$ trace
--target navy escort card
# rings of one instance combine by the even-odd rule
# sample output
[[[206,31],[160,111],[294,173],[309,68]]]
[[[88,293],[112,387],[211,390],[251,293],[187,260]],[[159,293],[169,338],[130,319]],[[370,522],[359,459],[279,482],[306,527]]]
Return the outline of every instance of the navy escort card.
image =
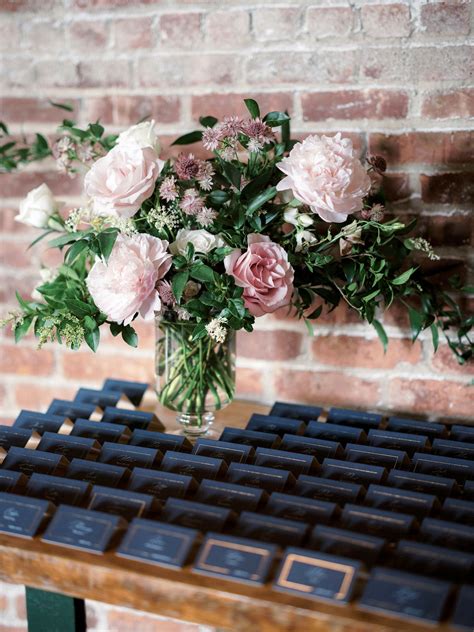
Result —
[[[456,424],[451,426],[450,431],[450,439],[458,441],[474,443],[474,427],[470,426]]]
[[[380,537],[357,533],[352,531],[325,525],[317,525],[313,530],[311,535],[310,546],[323,552],[359,560],[370,566],[375,564],[384,551],[386,544],[386,540]]]
[[[463,630],[466,632],[471,632],[474,627],[474,586],[470,585],[464,585],[460,587],[452,616],[449,624],[459,630]]]
[[[289,434],[285,434],[282,439],[280,446],[281,449],[291,452],[297,452],[303,454],[307,454],[311,455],[320,461],[327,457],[339,458],[343,456],[343,451],[342,447],[339,443],[322,439],[308,437]]]
[[[444,502],[441,512],[441,516],[446,519],[474,526],[474,502],[455,498],[447,498]]]
[[[171,496],[174,497],[183,497],[191,494],[197,489],[198,485],[195,479],[190,476],[168,472],[135,467],[133,470],[127,486],[129,490],[152,495],[160,499],[164,500]]]
[[[116,465],[129,468],[140,467],[150,468],[158,466],[163,457],[162,453],[157,449],[134,446],[108,442],[104,442],[99,458],[100,462],[112,465]]]
[[[454,478],[459,481],[463,482],[467,479],[474,479],[474,461],[469,461],[465,459],[460,459],[432,454],[418,453],[413,454],[413,471],[434,475]]]
[[[275,416],[286,417],[303,421],[304,422],[317,421],[322,412],[322,407],[302,404],[296,404],[277,401],[273,406],[270,412],[270,416]]]
[[[397,616],[420,619],[436,623],[442,618],[446,602],[451,591],[451,586],[448,582],[381,567],[375,567],[372,572],[358,605],[367,609],[391,613]]]
[[[164,430],[164,426],[154,413],[136,410],[127,410],[119,408],[110,407],[106,407],[102,417],[102,421],[114,423],[117,423],[128,426],[132,430],[138,429],[162,431]]]
[[[87,551],[93,553],[102,553],[113,546],[128,525],[120,516],[63,505],[59,507],[41,539],[45,542]]]
[[[66,458],[59,454],[55,454],[36,450],[31,450],[26,448],[12,447],[8,452],[2,464],[3,469],[19,471],[29,476],[34,472],[49,474],[63,474],[68,466],[69,462]]]
[[[215,479],[224,476],[227,469],[225,462],[221,459],[180,452],[171,451],[167,451],[164,456],[161,465],[161,470],[193,476],[197,480],[201,480],[205,478]]]
[[[382,419],[382,415],[374,413],[369,413],[355,410],[340,408],[330,408],[327,419],[331,423],[357,427],[363,429],[367,432],[371,429],[376,429],[380,426]]]
[[[80,388],[75,396],[74,401],[77,402],[93,404],[103,410],[108,406],[116,407],[119,402],[122,404],[124,399],[121,393],[116,391],[109,391],[85,388]],[[128,399],[127,402],[130,407]]]
[[[312,524],[316,523],[325,524],[333,520],[337,516],[339,509],[336,503],[286,494],[278,492],[273,492],[264,508],[264,512],[278,517],[294,520],[301,520]]]
[[[369,445],[361,445],[348,443],[345,450],[346,454],[346,460],[350,462],[363,463],[370,465],[379,465],[388,468],[403,468],[410,464],[407,454],[403,451],[377,447]]]
[[[275,416],[269,416],[261,414],[253,414],[247,424],[246,429],[256,431],[274,433],[282,436],[286,433],[300,435],[304,433],[306,426],[304,422],[294,419]]]
[[[209,531],[221,531],[233,517],[231,510],[227,508],[211,506],[203,503],[174,498],[169,497],[166,502],[161,513],[160,520],[186,527],[197,529],[204,532]]]
[[[405,536],[413,530],[415,526],[415,521],[413,516],[401,513],[370,508],[347,503],[344,507],[341,514],[341,524],[345,527],[353,530],[389,538],[397,538]]]
[[[34,448],[38,443],[40,438],[39,434],[29,429],[25,429],[17,427],[5,426],[0,426],[0,448],[7,450],[11,447]]]
[[[465,551],[458,551],[423,543],[406,540],[399,540],[393,556],[395,565],[402,570],[418,573],[428,574],[427,575],[449,580],[456,581],[460,578],[471,579],[474,566],[474,555],[466,553]]]
[[[91,419],[100,419],[101,415],[99,408],[94,404],[84,403],[58,399],[53,399],[46,413],[67,417],[68,419],[73,421],[78,418]]]
[[[308,523],[274,517],[244,510],[239,516],[235,531],[237,535],[285,546],[292,544],[300,545],[304,540],[309,529]]]
[[[300,496],[329,500],[337,503],[356,502],[361,496],[364,488],[359,484],[304,475],[300,475],[292,492]]]
[[[463,491],[465,499],[474,500],[474,481],[466,481],[464,484]]]
[[[328,458],[323,461],[320,473],[323,478],[330,478],[343,481],[355,482],[365,485],[372,483],[380,483],[386,478],[386,469],[382,466],[357,463]]]
[[[423,451],[429,448],[429,440],[427,436],[410,434],[408,433],[385,430],[377,430],[371,429],[368,434],[368,444],[378,447],[405,451],[410,456],[417,451]]]
[[[474,527],[467,525],[454,523],[449,521],[427,517],[422,521],[420,529],[420,535],[427,541],[439,545],[472,552],[474,551]]]
[[[95,460],[99,454],[100,450],[100,444],[93,439],[80,437],[76,437],[69,435],[59,435],[55,433],[45,432],[42,437],[37,449],[43,451],[57,454],[61,454],[70,460],[73,458],[79,458],[89,460]]]
[[[386,483],[401,489],[407,489],[424,493],[433,494],[441,498],[457,492],[458,487],[456,481],[452,478],[448,478],[406,471],[397,470],[393,470],[389,472]]]
[[[354,443],[366,443],[367,436],[363,429],[355,427],[345,426],[339,424],[318,422],[310,422],[307,427],[305,434],[305,436],[324,439],[337,442],[344,445],[349,442]]]
[[[67,416],[60,414],[39,413],[34,411],[22,410],[16,419],[13,425],[14,429],[21,429],[35,431],[40,434],[41,434],[47,431],[68,434],[72,429],[72,422]]]
[[[190,555],[191,550],[198,535],[198,531],[196,530],[139,518],[134,518],[116,552],[118,556],[171,568],[181,569],[185,565]]]
[[[252,446],[227,442],[226,441],[198,438],[192,450],[193,454],[212,457],[222,459],[228,464],[233,461],[241,463],[247,462],[254,454],[254,450]]]
[[[191,444],[185,436],[175,435],[154,431],[135,429],[129,441],[130,445],[134,445],[142,447],[154,448],[160,450],[163,454],[168,450],[180,452],[190,452],[192,448]]]
[[[80,418],[75,420],[73,430],[72,428],[71,436],[85,437],[86,438],[94,439],[100,443],[106,442],[128,443],[131,433],[128,427],[124,425],[92,421]]]
[[[28,479],[26,475],[20,472],[4,470],[0,470],[0,492],[4,492],[19,493],[23,492],[26,486]]]
[[[312,552],[294,547],[290,547],[285,550],[273,587],[278,590],[312,598],[333,601],[340,603],[347,603],[351,598],[358,573],[361,567],[360,561],[348,559],[328,554]]]
[[[198,491],[195,497],[197,501],[230,508],[234,511],[239,512],[243,510],[255,511],[259,505],[266,501],[268,496],[264,490],[250,487],[244,486],[208,479],[204,479],[200,484]]]
[[[103,388],[104,390],[117,391],[124,394],[129,400],[133,404],[138,407],[141,403],[145,393],[148,388],[148,384],[146,383],[109,378],[104,381]]]
[[[474,443],[449,440],[436,438],[438,439],[433,440],[431,451],[435,454],[463,459],[474,459]]]
[[[447,427],[442,424],[405,418],[395,417],[390,417],[387,426],[387,430],[392,430],[407,433],[424,435],[432,439],[439,437],[447,437]]]
[[[295,476],[302,474],[306,474],[315,473],[319,469],[319,465],[312,455],[290,452],[259,447],[255,453],[254,464],[265,467],[288,470]]]
[[[438,499],[435,495],[422,493],[408,490],[400,490],[396,488],[371,484],[368,489],[365,498],[365,503],[373,507],[381,509],[411,514],[421,519],[440,507]]]
[[[242,444],[251,446],[255,448],[259,447],[274,448],[278,447],[280,443],[280,438],[278,434],[274,433],[268,433],[251,430],[245,430],[237,428],[225,427],[222,433],[219,440],[234,443]]]
[[[112,489],[108,487],[100,486],[95,485],[93,488],[90,500],[88,505],[88,509],[119,515],[129,521],[136,517],[144,517],[157,511],[158,507],[157,502],[153,496],[126,490]]]
[[[28,538],[34,537],[43,526],[54,510],[54,506],[49,501],[32,498],[27,498],[13,493],[0,492],[0,532],[6,533]]]
[[[124,485],[130,476],[130,470],[127,468],[79,459],[73,459],[69,466],[66,474],[67,478],[86,481],[91,483],[115,488]]]
[[[28,482],[26,488],[26,495],[47,500],[57,505],[64,504],[77,506],[83,504],[90,493],[92,486],[86,481],[73,480],[61,477],[53,476],[45,474],[33,473]]]
[[[272,468],[245,464],[231,463],[227,473],[227,481],[238,484],[259,487],[268,492],[277,491],[283,491],[287,488],[293,486],[295,482],[294,476],[288,470],[279,470]]]
[[[264,584],[266,580],[277,549],[275,545],[256,542],[250,539],[210,533],[204,541],[199,551],[192,570],[194,572],[226,579],[253,584]]]

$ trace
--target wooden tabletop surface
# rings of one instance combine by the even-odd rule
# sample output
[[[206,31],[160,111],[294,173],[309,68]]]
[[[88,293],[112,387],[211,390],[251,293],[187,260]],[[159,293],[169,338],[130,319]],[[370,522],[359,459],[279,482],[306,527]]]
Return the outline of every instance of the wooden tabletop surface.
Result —
[[[37,538],[30,540],[0,534],[0,580],[16,583],[86,599],[91,599],[183,620],[239,632],[381,632],[396,631],[411,632],[433,630],[433,626],[415,623],[363,611],[354,605],[340,606],[276,592],[269,586],[256,587],[194,574],[187,568],[178,571],[120,558],[111,553],[96,555],[44,543]],[[246,402],[233,402],[219,417],[217,427],[225,425],[244,426],[252,412],[268,412],[268,407]],[[174,414],[157,409],[157,413],[170,429],[175,425]],[[451,629],[446,623],[435,628],[439,632],[446,632]]]

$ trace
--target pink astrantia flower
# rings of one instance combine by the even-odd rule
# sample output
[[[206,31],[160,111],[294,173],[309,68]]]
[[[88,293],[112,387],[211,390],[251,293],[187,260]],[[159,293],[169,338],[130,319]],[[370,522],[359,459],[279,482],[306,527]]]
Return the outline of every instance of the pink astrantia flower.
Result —
[[[203,200],[200,196],[197,190],[192,188],[186,190],[182,199],[180,203],[180,207],[183,212],[188,215],[197,215],[202,209],[204,205]]]
[[[288,260],[287,252],[267,236],[251,233],[248,237],[248,249],[243,254],[241,250],[235,250],[224,259],[226,273],[234,277],[236,285],[244,288],[243,295],[245,306],[253,316],[261,316],[275,311],[279,308],[289,304],[293,293],[293,287],[294,271]]]
[[[169,202],[174,200],[178,197],[178,193],[174,176],[169,176],[164,179],[159,190],[160,195],[164,200]]]
[[[126,218],[132,217],[139,209],[141,205],[153,192],[156,180],[164,164],[151,147],[141,147],[136,143],[130,142],[118,145],[94,163],[85,177],[84,184],[86,193],[93,201],[94,211],[100,215],[114,215]]]
[[[209,127],[203,131],[202,141],[204,148],[210,151],[216,150],[219,146],[220,141],[223,136],[221,126],[217,125],[213,128]]]
[[[364,197],[368,194],[371,184],[369,176],[356,156],[350,139],[342,139],[340,133],[332,137],[314,135],[307,137],[304,141],[295,145],[288,157],[284,158],[277,166],[286,176],[277,185],[277,190],[282,191],[290,189],[296,199],[307,205],[326,222],[344,222],[348,215],[362,209]]]
[[[188,154],[188,155],[181,153],[177,158],[175,162],[174,168],[177,175],[179,179],[184,180],[189,180],[194,179],[198,175],[200,167],[199,160],[196,159],[193,154]]]
[[[167,273],[171,265],[171,255],[167,252],[168,242],[145,234],[138,234],[131,236],[125,236],[119,234],[107,263],[98,259],[87,276],[87,287],[95,303],[100,310],[107,315],[108,319],[118,323],[129,324],[138,312],[146,320],[150,320],[154,313],[161,309],[161,301],[157,288],[157,284]]]

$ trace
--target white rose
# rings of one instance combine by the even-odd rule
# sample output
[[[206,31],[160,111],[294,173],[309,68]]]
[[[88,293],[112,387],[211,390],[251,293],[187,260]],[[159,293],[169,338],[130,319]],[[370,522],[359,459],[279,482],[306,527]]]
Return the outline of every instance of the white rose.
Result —
[[[47,228],[49,219],[52,215],[58,211],[60,205],[55,199],[51,191],[47,185],[44,183],[29,192],[24,200],[20,204],[19,209],[19,213],[15,218],[15,220],[37,228]]]
[[[160,151],[160,145],[157,134],[154,129],[155,125],[155,120],[146,121],[133,126],[118,135],[118,145],[123,144],[122,145],[131,141],[137,143],[141,148],[152,147],[158,155]]]
[[[292,208],[286,210],[284,214],[284,220],[289,223],[299,228],[306,228],[313,224],[314,220],[308,214],[302,213],[298,213],[298,210],[296,208]]]
[[[177,254],[184,255],[186,252],[188,242],[194,245],[195,252],[199,252],[205,254],[216,248],[225,246],[226,245],[223,239],[218,235],[214,235],[203,229],[196,230],[184,229],[180,229],[176,235],[176,239],[169,247],[170,252],[175,255]]]

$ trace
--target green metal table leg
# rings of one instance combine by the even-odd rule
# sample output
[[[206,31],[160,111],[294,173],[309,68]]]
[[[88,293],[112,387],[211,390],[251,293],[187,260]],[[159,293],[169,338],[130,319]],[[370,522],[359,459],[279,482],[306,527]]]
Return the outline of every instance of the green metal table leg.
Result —
[[[28,632],[86,632],[85,602],[83,600],[55,593],[33,588],[26,587],[26,602],[27,610]]]

